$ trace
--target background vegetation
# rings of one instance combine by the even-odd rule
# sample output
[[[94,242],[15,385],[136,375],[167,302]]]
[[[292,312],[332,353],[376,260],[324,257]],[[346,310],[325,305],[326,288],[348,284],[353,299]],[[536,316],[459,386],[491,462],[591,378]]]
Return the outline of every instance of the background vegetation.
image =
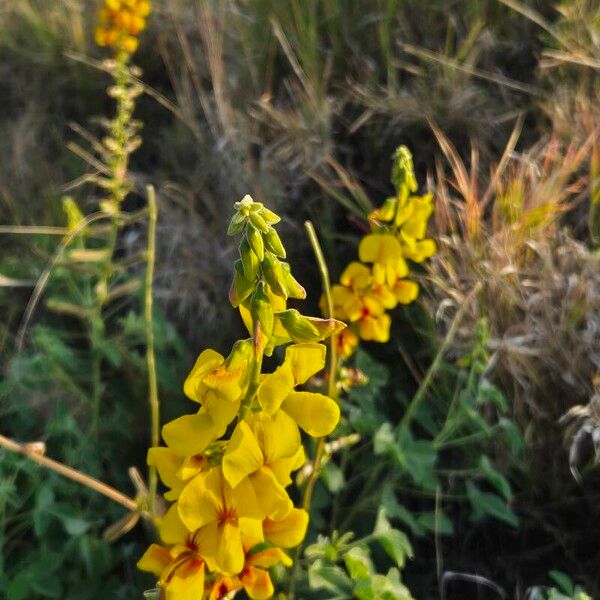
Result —
[[[418,274],[423,291],[417,304],[395,311],[392,342],[363,347],[354,364],[369,382],[348,392],[341,434],[360,434],[360,442],[332,454],[315,494],[315,528],[329,533],[308,552],[310,597],[362,597],[359,566],[368,563],[333,532],[383,535],[389,522],[406,534],[391,554],[414,598],[577,597],[576,584],[600,597],[600,482],[598,475],[600,332],[600,141],[600,9],[594,0],[432,0],[284,0],[229,1],[155,0],[150,26],[136,55],[145,87],[135,115],[143,122],[143,144],[131,160],[134,189],[124,202],[131,215],[145,206],[145,186],[155,185],[159,208],[154,321],[160,395],[165,421],[183,411],[180,386],[198,351],[210,344],[225,353],[242,326],[221,300],[227,294],[234,249],[225,234],[232,203],[248,193],[284,215],[282,231],[297,278],[318,296],[319,279],[301,223],[308,217],[316,223],[334,277],[355,254],[367,200],[378,206],[391,192],[390,156],[400,142],[412,148],[419,178],[437,197],[432,236],[438,240],[439,256]],[[16,226],[69,226],[62,196],[74,194],[84,214],[92,213],[99,199],[75,186],[89,167],[69,143],[101,132],[100,119],[114,110],[92,38],[97,4],[86,0],[0,0],[0,282],[0,433],[22,441],[45,441],[48,454],[135,496],[128,467],[144,468],[148,429],[141,253],[146,245],[145,223],[135,221],[123,229],[116,245],[117,283],[130,285],[103,313],[100,339],[59,303],[85,289],[85,275],[57,254],[62,236],[19,233]],[[102,533],[124,515],[120,507],[4,451],[0,461],[0,595],[8,600],[47,598],[136,598],[149,583],[134,567],[146,540],[141,526],[110,544]],[[391,566],[375,547],[371,558],[383,573]],[[94,389],[94,361],[100,365],[100,388]],[[26,310],[35,289],[40,299]]]

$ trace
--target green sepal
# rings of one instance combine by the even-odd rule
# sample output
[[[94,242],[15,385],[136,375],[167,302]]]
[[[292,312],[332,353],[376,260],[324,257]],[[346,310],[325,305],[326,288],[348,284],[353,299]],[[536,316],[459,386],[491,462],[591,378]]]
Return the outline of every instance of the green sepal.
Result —
[[[295,309],[288,309],[288,310],[275,313],[275,317],[280,323],[289,335],[293,342],[297,343],[321,341],[337,333],[346,327],[345,323],[335,319],[324,319],[304,316]]]

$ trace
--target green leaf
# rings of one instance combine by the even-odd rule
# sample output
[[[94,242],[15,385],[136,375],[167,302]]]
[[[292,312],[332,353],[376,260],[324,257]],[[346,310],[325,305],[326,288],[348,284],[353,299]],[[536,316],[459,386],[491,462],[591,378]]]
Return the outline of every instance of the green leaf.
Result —
[[[340,598],[352,598],[352,582],[340,567],[332,566],[327,566],[321,561],[317,561],[309,567],[308,575],[310,588],[314,590],[325,590],[330,593],[339,595]]]
[[[441,510],[436,516],[436,512],[425,512],[418,516],[417,521],[420,526],[429,531],[438,533],[442,535],[452,535],[454,532],[454,527],[452,522]]]
[[[370,579],[373,568],[368,549],[361,546],[353,546],[344,556],[344,560],[346,568],[352,580],[357,581]]]
[[[381,546],[399,568],[403,567],[407,558],[412,558],[413,552],[411,545],[406,535],[402,532],[392,527],[387,518],[384,509],[380,509],[378,515],[373,536],[379,542]]]
[[[515,527],[519,526],[519,520],[502,498],[494,494],[483,492],[476,487],[470,480],[467,484],[467,494],[472,506],[474,510],[473,519],[478,520],[488,515],[503,521]]]
[[[322,471],[321,476],[327,487],[330,492],[335,493],[339,491],[343,488],[345,481],[343,472],[338,465],[331,461],[327,463]]]
[[[564,593],[571,597],[574,596],[575,591],[573,582],[567,574],[558,570],[551,570],[548,574]]]
[[[487,456],[483,455],[480,460],[479,467],[482,473],[487,479],[504,497],[506,501],[512,500],[512,493],[510,485],[504,476],[493,468]]]

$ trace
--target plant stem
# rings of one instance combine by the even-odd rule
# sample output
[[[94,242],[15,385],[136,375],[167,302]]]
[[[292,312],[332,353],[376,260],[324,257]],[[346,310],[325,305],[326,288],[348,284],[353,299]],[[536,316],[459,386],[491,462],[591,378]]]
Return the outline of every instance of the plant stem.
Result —
[[[313,225],[310,221],[305,221],[305,228],[317,262],[322,282],[323,289],[326,301],[327,317],[332,319],[334,314],[333,307],[333,301],[329,273],[325,259]],[[313,470],[308,479],[303,497],[302,507],[309,512],[313,493],[316,482],[319,476],[320,468],[325,452],[325,437],[318,438],[313,465]],[[334,334],[330,337],[329,344],[330,349],[329,356],[328,391],[328,396],[337,401],[337,388],[336,384],[337,366],[337,348]]]
[[[325,296],[327,317],[334,318],[333,302],[329,272],[321,247],[312,222],[306,221],[304,225],[315,256],[322,282],[323,291]],[[320,470],[326,448],[325,437],[321,437],[317,441],[312,471],[307,481],[302,500],[302,508],[310,514],[310,507],[315,486],[320,474]],[[337,353],[336,336],[332,335],[329,340],[328,396],[337,401],[337,387],[336,382],[338,362]],[[288,599],[293,600],[295,583],[298,575],[300,558],[303,550],[303,543],[296,548],[294,567],[290,579],[288,591]]]
[[[18,443],[4,436],[0,435],[0,446],[10,451],[25,456],[34,462],[56,472],[65,477],[83,485],[99,493],[132,511],[138,511],[139,507],[135,500],[123,494],[117,490],[92,477],[45,456],[41,453],[26,445]]]
[[[409,426],[416,412],[424,398],[427,390],[439,368],[441,362],[449,346],[452,342],[457,332],[459,326],[472,300],[479,292],[483,286],[482,282],[478,282],[466,298],[455,315],[447,334],[432,363],[405,412],[402,419],[397,427],[397,432],[401,429]]]
[[[159,402],[154,345],[153,316],[153,299],[152,294],[156,249],[157,208],[155,191],[151,185],[147,187],[148,211],[147,256],[147,263],[145,285],[145,323],[146,345],[146,357],[148,376],[149,401],[151,421],[151,436],[150,443],[151,447],[157,447],[160,442],[159,432],[160,424],[160,406]],[[155,466],[150,466],[148,477],[149,483],[148,504],[150,519],[154,522],[156,510],[157,471]]]

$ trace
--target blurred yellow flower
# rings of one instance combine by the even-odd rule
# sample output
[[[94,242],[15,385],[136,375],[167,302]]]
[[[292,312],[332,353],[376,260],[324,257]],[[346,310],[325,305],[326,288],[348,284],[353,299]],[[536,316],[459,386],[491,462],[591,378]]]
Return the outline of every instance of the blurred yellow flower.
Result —
[[[105,0],[103,8],[99,11],[99,24],[95,31],[95,41],[100,46],[108,46],[131,55],[138,49],[138,34],[146,28],[146,20],[150,12],[150,2],[146,0]]]

